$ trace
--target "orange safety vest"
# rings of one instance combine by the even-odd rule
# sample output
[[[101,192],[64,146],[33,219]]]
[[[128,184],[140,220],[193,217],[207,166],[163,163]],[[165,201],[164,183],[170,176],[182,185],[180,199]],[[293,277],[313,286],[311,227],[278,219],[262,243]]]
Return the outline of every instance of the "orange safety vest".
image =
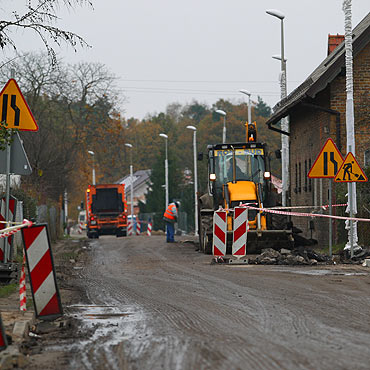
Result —
[[[164,218],[165,218],[171,221],[175,221],[177,216],[177,209],[175,203],[170,203],[168,207],[164,213]]]

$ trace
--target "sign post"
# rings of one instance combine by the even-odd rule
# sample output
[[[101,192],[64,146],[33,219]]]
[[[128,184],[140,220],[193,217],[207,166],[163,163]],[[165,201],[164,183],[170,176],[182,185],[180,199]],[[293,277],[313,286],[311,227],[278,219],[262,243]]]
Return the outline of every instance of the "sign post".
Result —
[[[14,78],[14,70],[11,71],[12,78],[9,80],[0,93],[0,101],[1,123],[4,122],[7,124],[7,128],[17,129],[21,131],[38,131],[38,126],[23,96],[19,87]],[[10,188],[11,160],[11,147],[10,143],[7,143],[6,154],[6,200],[5,219],[7,227],[9,226],[9,210]],[[8,248],[4,237],[4,263],[6,263],[10,252]]]
[[[340,152],[331,138],[329,138],[324,145],[310,170],[308,174],[309,178],[329,178],[329,215],[332,216],[332,180],[336,175],[340,166],[341,166],[343,162],[343,158]],[[329,256],[332,257],[332,241],[333,237],[332,226],[332,220],[333,219],[329,218]]]
[[[354,211],[353,182],[367,182],[368,180],[366,175],[361,168],[351,151],[351,146],[349,146],[349,151],[340,168],[334,179],[335,182],[345,182],[349,183],[349,200],[350,222],[350,232],[349,239],[350,243],[351,259],[354,254],[354,227],[352,217],[353,219]]]

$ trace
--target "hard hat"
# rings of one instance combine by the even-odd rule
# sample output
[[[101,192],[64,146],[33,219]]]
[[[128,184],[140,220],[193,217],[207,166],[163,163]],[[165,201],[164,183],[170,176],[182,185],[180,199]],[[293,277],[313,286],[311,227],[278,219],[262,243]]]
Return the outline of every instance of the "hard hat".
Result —
[[[177,208],[179,208],[181,204],[180,201],[176,201],[174,202]]]

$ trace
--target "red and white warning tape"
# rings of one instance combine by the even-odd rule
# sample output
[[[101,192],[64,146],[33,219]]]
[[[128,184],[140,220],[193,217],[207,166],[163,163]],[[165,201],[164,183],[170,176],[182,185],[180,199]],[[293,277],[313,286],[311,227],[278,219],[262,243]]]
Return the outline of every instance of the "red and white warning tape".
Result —
[[[321,206],[288,206],[282,207],[284,206],[279,206],[268,208],[271,209],[275,210],[292,209],[314,209],[321,208],[325,210],[329,208],[331,206],[329,205],[323,205]],[[336,205],[332,205],[332,207],[340,207],[347,206],[347,204],[334,204]]]
[[[370,219],[360,218],[353,218],[342,216],[327,215],[323,214],[307,213],[289,212],[276,210],[277,209],[265,208],[260,208],[251,206],[247,204],[243,204],[242,206],[244,206],[250,209],[271,213],[285,215],[291,216],[306,217],[318,217],[329,218],[345,220],[349,220],[366,222],[370,222]]]
[[[24,227],[28,227],[32,226],[33,223],[32,222],[25,219],[24,219],[22,223],[17,225],[13,226],[3,229],[0,230],[0,238],[5,238],[10,236],[14,234]]]
[[[23,262],[21,271],[20,282],[19,295],[20,293],[20,311],[26,311],[26,289],[25,270],[25,254],[23,251]]]

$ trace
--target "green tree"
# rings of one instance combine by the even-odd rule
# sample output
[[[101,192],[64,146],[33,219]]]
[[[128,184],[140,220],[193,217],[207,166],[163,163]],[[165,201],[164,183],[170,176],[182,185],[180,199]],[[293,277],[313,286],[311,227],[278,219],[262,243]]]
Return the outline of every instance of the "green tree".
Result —
[[[265,117],[266,118],[270,117],[271,113],[271,109],[263,100],[259,95],[258,97],[258,102],[255,108],[255,112],[257,116]]]

